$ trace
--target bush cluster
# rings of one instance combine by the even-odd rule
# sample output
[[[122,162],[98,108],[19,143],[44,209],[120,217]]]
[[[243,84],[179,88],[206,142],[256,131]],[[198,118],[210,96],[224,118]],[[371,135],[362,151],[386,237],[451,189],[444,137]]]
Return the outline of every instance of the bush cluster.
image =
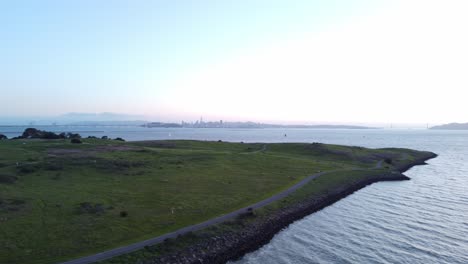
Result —
[[[35,128],[28,128],[20,135],[11,139],[70,139],[72,143],[82,143],[80,139],[82,138],[80,134],[76,133],[67,132],[63,132],[59,134],[53,132],[40,130]],[[0,140],[4,140],[9,139],[4,135],[0,133]],[[120,141],[126,141],[122,138],[118,137],[113,140]],[[111,139],[107,136],[102,136],[101,139],[107,140]],[[88,139],[97,139],[97,137],[93,136],[88,136]]]
[[[59,134],[54,133],[54,132],[39,130],[35,128],[28,128],[21,134],[23,135],[13,138],[14,139],[80,139],[81,137],[79,134],[75,133],[68,132],[68,133],[63,132]]]

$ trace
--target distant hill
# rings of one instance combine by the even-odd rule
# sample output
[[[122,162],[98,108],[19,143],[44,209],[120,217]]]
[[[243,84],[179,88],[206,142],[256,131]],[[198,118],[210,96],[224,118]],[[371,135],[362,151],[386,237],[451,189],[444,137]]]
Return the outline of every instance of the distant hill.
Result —
[[[374,127],[359,126],[349,125],[289,125],[269,124],[250,122],[226,122],[220,121],[200,122],[198,121],[194,123],[188,123],[184,122],[180,124],[172,123],[155,122],[149,123],[142,125],[143,127],[154,128],[152,127],[175,128],[181,128],[179,127],[188,128],[297,128],[320,129],[377,129]]]
[[[448,123],[450,124],[446,124],[432,127],[429,129],[440,130],[468,130],[468,123]]]
[[[0,116],[0,125],[27,125],[31,126],[44,125],[115,125],[133,125],[138,126],[147,123],[144,116],[104,112],[105,113],[71,113],[55,116],[30,116],[10,117]]]
[[[375,127],[360,126],[350,125],[304,125],[302,127],[306,128],[325,129],[378,129]],[[300,128],[301,126],[300,126],[296,126]],[[289,127],[293,127],[295,126],[291,126]]]
[[[68,113],[54,118],[59,121],[80,122],[84,121],[88,122],[95,121],[93,122],[102,121],[122,121],[137,120],[141,120],[145,117],[138,115],[133,115],[114,113],[106,112],[101,113]]]
[[[121,121],[82,121],[66,123],[66,125],[83,126],[140,126],[147,123],[147,121],[139,120],[123,120]]]

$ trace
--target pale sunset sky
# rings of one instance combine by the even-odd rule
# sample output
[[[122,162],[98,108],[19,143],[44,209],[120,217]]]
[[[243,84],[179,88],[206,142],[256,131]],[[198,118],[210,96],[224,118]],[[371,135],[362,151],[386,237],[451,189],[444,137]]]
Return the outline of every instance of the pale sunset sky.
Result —
[[[202,115],[205,119],[246,120],[266,122],[330,122],[343,123],[376,122],[427,123],[468,122],[468,0],[308,0],[286,1],[259,0],[217,1],[121,1],[117,0],[45,1],[19,1],[3,1],[0,5],[0,88],[0,116],[53,116],[71,112],[116,112],[175,121],[196,119]]]

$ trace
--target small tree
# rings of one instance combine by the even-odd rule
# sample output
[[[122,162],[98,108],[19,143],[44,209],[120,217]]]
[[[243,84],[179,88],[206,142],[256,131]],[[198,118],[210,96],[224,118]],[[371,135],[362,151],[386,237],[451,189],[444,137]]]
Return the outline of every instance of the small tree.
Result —
[[[76,138],[72,138],[71,141],[71,143],[76,144],[81,144],[82,142],[80,139]]]

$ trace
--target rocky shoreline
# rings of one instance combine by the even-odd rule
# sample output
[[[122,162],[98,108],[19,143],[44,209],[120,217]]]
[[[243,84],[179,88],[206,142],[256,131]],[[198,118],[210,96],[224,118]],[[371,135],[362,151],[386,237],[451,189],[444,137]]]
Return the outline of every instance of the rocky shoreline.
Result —
[[[260,220],[248,225],[240,231],[223,233],[222,235],[210,237],[201,242],[187,247],[182,250],[172,254],[162,256],[144,261],[145,264],[180,263],[188,264],[191,263],[223,263],[240,258],[247,253],[254,251],[266,244],[272,239],[274,235],[290,224],[328,206],[362,188],[373,183],[381,181],[392,181],[409,180],[409,177],[401,174],[414,166],[421,165],[425,165],[427,160],[435,158],[436,154],[428,152],[426,155],[408,164],[397,167],[398,171],[388,172],[381,174],[377,177],[369,177],[332,190],[326,196],[312,197],[301,202],[292,205],[282,210],[280,210]]]

